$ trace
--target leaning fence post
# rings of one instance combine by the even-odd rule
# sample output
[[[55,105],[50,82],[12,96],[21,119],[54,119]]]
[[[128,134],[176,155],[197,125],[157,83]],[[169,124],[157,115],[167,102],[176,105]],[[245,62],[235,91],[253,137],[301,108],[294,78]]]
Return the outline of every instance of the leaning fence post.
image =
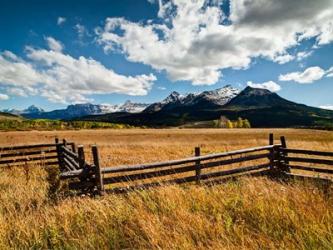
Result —
[[[198,161],[195,161],[195,165],[196,177],[196,183],[199,184],[200,182],[201,173],[201,169],[200,160],[196,160]],[[200,156],[200,147],[195,147],[195,156],[198,157]]]
[[[104,186],[103,181],[102,170],[99,163],[99,158],[98,149],[96,145],[93,145],[92,148],[93,161],[95,166],[95,178],[97,189],[99,194],[102,195],[104,194]]]
[[[283,152],[282,155],[284,161],[284,165],[283,170],[287,172],[290,172],[289,161],[284,158],[288,156],[288,153],[287,152]],[[280,137],[281,145],[282,149],[287,149],[286,140],[284,136],[282,136]]]

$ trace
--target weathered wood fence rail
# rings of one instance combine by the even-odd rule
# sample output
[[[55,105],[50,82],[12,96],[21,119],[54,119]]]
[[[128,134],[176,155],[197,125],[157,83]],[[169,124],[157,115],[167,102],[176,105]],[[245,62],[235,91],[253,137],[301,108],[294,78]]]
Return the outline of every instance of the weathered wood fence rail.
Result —
[[[218,177],[238,174],[261,170],[268,170],[270,166],[269,162],[264,163],[251,166],[241,167],[234,168],[234,169],[211,171],[203,173],[203,171],[208,169],[211,170],[217,167],[238,163],[242,163],[262,159],[268,159],[270,154],[269,151],[275,146],[267,146],[263,147],[259,147],[223,153],[200,156],[200,148],[196,148],[197,156],[183,159],[156,163],[150,164],[127,166],[101,168],[101,172],[104,177],[102,180],[102,192],[105,190],[104,185],[108,184],[125,183],[125,182],[130,183],[137,180],[142,180],[165,176],[190,172],[189,176],[183,176],[169,180],[159,181],[150,183],[146,183],[139,186],[131,186],[111,189],[111,191],[125,191],[129,189],[133,189],[159,185],[170,183],[200,182],[208,179],[212,179]],[[237,156],[237,158],[229,159],[224,159],[230,156]],[[241,156],[248,153],[255,153],[257,154],[246,156]],[[106,175],[109,174],[118,174],[120,173],[126,173],[122,175]]]
[[[282,156],[282,163],[284,167],[286,177],[287,176],[299,177],[304,178],[311,178],[315,177],[327,180],[331,180],[333,176],[333,159],[333,152],[326,152],[309,150],[295,149],[282,148],[280,149]],[[303,172],[301,174],[293,173],[292,174],[293,170],[299,171]],[[323,159],[324,156],[327,159]],[[312,157],[316,156],[316,158]]]
[[[51,144],[44,144],[24,145],[20,146],[0,147],[0,167],[9,166],[22,166],[34,163],[40,165],[44,165],[48,166],[53,165],[58,165],[58,156],[57,152],[56,143]],[[69,143],[70,145],[74,145],[74,143]]]
[[[274,144],[273,134],[269,134],[269,145],[227,152],[204,155],[201,155],[199,146],[194,149],[194,157],[154,163],[125,166],[104,167],[100,166],[100,160],[97,145],[92,145],[91,150],[93,158],[93,163],[86,162],[84,149],[82,145],[77,146],[73,143],[56,140],[55,144],[43,144],[0,148],[0,165],[25,163],[30,160],[34,162],[40,162],[45,165],[59,165],[61,179],[68,181],[69,188],[83,192],[103,194],[105,192],[121,192],[174,183],[179,184],[188,182],[205,183],[220,182],[243,175],[267,175],[280,178],[291,177],[315,177],[327,180],[333,176],[333,152],[327,152],[287,148],[286,141],[282,135],[279,144]]]

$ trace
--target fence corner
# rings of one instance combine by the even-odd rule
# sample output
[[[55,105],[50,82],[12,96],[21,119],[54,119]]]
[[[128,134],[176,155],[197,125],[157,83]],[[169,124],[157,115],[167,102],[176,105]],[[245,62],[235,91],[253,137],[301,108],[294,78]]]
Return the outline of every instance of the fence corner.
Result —
[[[287,157],[288,157],[288,153],[284,151],[282,151],[281,155],[284,160],[283,159],[283,163],[281,160],[281,170],[285,172],[290,173],[289,161],[284,158]],[[281,144],[281,148],[283,149],[287,149],[287,147],[286,140],[284,136],[281,136],[280,138]]]

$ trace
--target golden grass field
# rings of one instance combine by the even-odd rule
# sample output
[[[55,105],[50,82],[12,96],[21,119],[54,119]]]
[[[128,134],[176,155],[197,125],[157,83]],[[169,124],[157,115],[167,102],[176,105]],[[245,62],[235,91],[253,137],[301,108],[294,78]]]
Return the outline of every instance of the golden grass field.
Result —
[[[97,144],[100,150],[103,165],[131,164],[172,159],[191,156],[194,154],[194,147],[200,146],[203,154],[213,152],[217,152],[235,150],[250,147],[268,145],[268,134],[272,132],[275,136],[275,143],[279,143],[279,138],[282,134],[286,137],[288,147],[333,151],[333,132],[329,131],[314,130],[278,129],[127,129],[121,130],[113,129],[107,130],[50,131],[32,131],[10,132],[0,132],[0,145],[14,145],[40,143],[53,143],[55,137],[64,138],[75,143],[84,145],[89,154],[88,146],[92,144]]]
[[[28,175],[20,168],[0,169],[0,249],[176,249],[333,249],[333,192],[312,183],[281,183],[264,178],[242,178],[238,181],[211,187],[201,185],[170,186],[135,192],[125,195],[107,195],[95,198],[83,197],[51,197],[47,172],[37,167],[32,167]],[[168,129],[162,130],[144,129],[124,130],[39,131],[19,132],[0,132],[0,146],[52,142],[56,136],[88,146],[95,143],[99,146],[102,166],[108,166],[149,162],[192,156],[195,146],[201,146],[202,153],[220,152],[268,144],[268,134],[272,131],[277,139],[281,135],[286,136],[288,146],[296,148],[333,151],[333,132],[312,130],[276,129]]]

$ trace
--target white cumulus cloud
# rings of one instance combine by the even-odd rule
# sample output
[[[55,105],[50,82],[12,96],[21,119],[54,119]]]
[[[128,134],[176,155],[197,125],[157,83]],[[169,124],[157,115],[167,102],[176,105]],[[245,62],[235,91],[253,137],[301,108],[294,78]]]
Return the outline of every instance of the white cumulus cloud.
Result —
[[[9,85],[19,87],[25,88],[33,86],[41,81],[42,75],[34,69],[32,65],[18,57],[10,51],[6,51],[0,54],[0,83]]]
[[[99,62],[91,58],[82,57],[76,58],[65,54],[58,50],[35,49],[28,46],[26,50],[28,60],[24,60],[11,52],[7,51],[0,54],[0,85],[6,89],[9,94],[22,96],[33,95],[40,95],[53,102],[64,103],[72,103],[87,102],[93,100],[87,95],[98,94],[106,94],[115,93],[133,95],[146,95],[151,88],[156,78],[153,74],[145,75],[127,76],[118,74],[111,69],[107,68]]]
[[[63,50],[63,46],[61,42],[57,40],[52,37],[46,37],[45,39],[47,42],[49,48],[54,51],[61,52]]]
[[[0,93],[0,101],[4,100],[8,100],[9,98],[9,96],[5,94]]]
[[[280,55],[275,57],[274,59],[273,57],[273,61],[278,63],[280,64],[284,64],[288,62],[293,60],[296,57],[289,54],[283,54],[285,55]]]
[[[298,62],[299,61],[300,61],[312,55],[313,51],[300,51],[302,52],[298,52],[296,56]]]
[[[280,90],[281,90],[281,86],[273,81],[269,81],[261,83],[254,83],[250,81],[249,82],[248,80],[247,85],[253,88],[267,89],[268,90],[272,92],[276,92]]]
[[[203,84],[209,85],[216,83],[222,75],[221,70],[229,68],[238,69],[245,69],[249,67],[253,58],[262,57],[282,64],[295,59],[295,56],[288,53],[288,49],[292,48],[300,44],[304,39],[315,38],[317,46],[333,42],[332,22],[333,18],[333,0],[319,0],[315,1],[303,0],[296,1],[284,0],[230,0],[230,17],[225,14],[220,6],[221,1],[198,0],[187,1],[181,0],[159,1],[159,11],[157,15],[162,19],[155,22],[134,22],[121,18],[107,18],[104,28],[97,29],[98,40],[106,52],[121,50],[129,61],[138,62],[148,65],[159,71],[165,71],[172,81],[184,80],[191,81],[194,85]]]
[[[280,81],[294,81],[298,83],[302,83],[306,84],[307,83],[311,83],[320,79],[324,76],[326,72],[321,68],[317,66],[313,66],[315,67],[310,67],[306,69],[302,72],[298,71],[280,75],[279,78]]]

